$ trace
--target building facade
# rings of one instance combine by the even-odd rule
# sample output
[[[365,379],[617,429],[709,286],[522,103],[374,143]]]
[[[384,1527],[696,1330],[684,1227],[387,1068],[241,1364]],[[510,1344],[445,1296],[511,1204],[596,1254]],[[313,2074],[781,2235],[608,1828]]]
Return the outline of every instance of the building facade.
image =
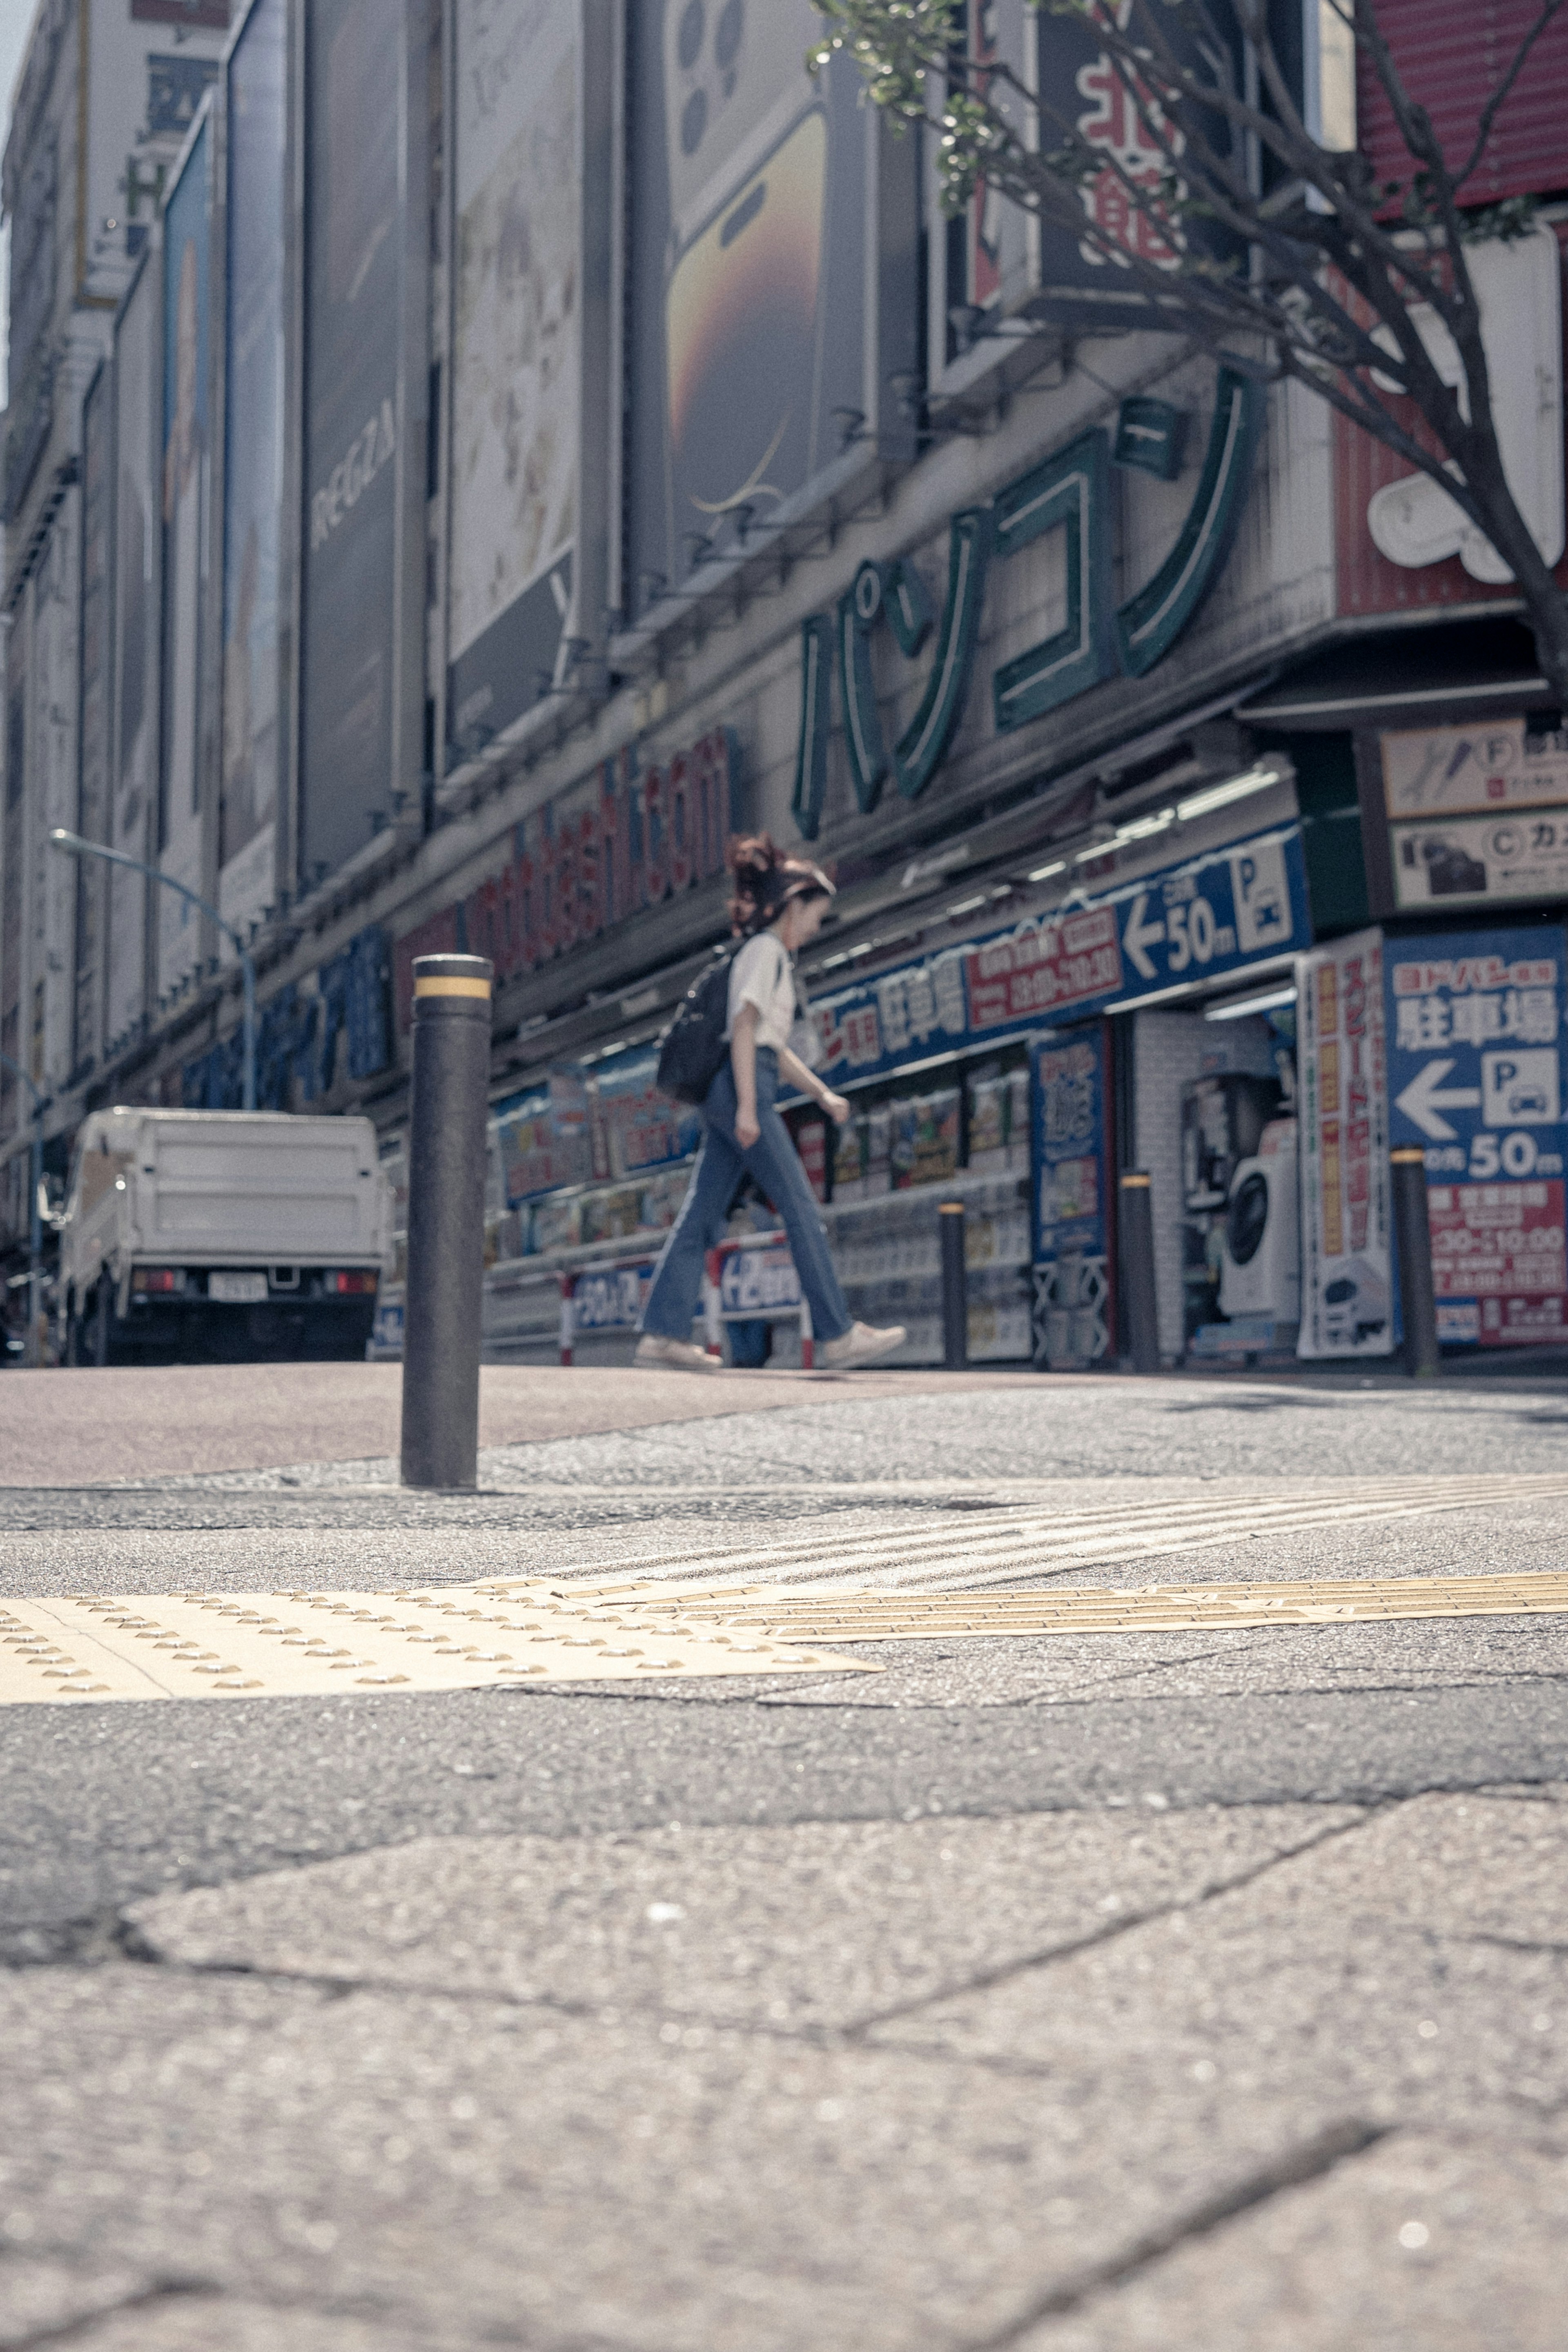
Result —
[[[1385,1197],[1388,1137],[1428,1145],[1447,1338],[1460,1345],[1551,1338],[1568,1311],[1556,1060],[1568,852],[1568,745],[1497,559],[1312,398],[1141,328],[1089,333],[1071,304],[1098,265],[991,199],[945,221],[922,148],[862,105],[852,68],[802,68],[818,20],[793,0],[256,0],[232,13],[140,0],[45,0],[5,155],[16,264],[6,467],[5,817],[0,879],[0,1045],[43,1087],[55,1162],[87,1109],[110,1100],[238,1103],[238,987],[232,950],[172,892],[44,853],[57,823],[137,855],[215,904],[256,959],[263,1103],[369,1111],[395,1170],[406,1112],[412,959],[459,948],[496,961],[489,1330],[495,1353],[552,1351],[563,1276],[580,1333],[621,1328],[683,1184],[693,1125],[653,1087],[653,1039],[724,932],[724,848],[732,831],[762,828],[831,864],[841,895],[805,977],[852,1126],[797,1125],[860,1311],[908,1322],[913,1360],[937,1352],[933,1184],[969,1202],[972,1351],[998,1360],[1089,1362],[1115,1353],[1118,1177],[1150,1175],[1165,1353],[1384,1352],[1396,1332]],[[1488,195],[1545,199],[1528,236],[1478,251],[1490,335],[1511,352],[1510,469],[1543,545],[1563,555],[1562,258],[1552,197],[1568,187],[1564,111],[1533,106],[1488,150]],[[93,75],[113,36],[187,109],[105,184],[126,215],[63,205],[73,137],[98,152]],[[1104,109],[1092,39],[1018,0],[986,0],[974,36],[1079,89],[1090,130]],[[28,1100],[0,1092],[5,1237],[23,1239]],[[1432,43],[1427,102],[1463,113],[1465,91]],[[1568,47],[1551,36],[1536,71],[1568,90]],[[54,352],[47,433],[29,386]],[[1364,141],[1386,139],[1373,90],[1361,91]]]

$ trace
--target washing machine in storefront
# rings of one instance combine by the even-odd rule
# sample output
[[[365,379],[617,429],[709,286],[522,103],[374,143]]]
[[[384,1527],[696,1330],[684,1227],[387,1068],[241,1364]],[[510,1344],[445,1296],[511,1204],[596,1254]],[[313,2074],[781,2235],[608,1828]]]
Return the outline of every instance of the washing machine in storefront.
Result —
[[[1299,1323],[1301,1294],[1300,1217],[1297,1181],[1297,1120],[1287,1118],[1271,1121],[1262,1131],[1256,1156],[1239,1161],[1232,1178],[1224,1222],[1219,1301],[1221,1311],[1227,1318],[1268,1317],[1277,1323]]]

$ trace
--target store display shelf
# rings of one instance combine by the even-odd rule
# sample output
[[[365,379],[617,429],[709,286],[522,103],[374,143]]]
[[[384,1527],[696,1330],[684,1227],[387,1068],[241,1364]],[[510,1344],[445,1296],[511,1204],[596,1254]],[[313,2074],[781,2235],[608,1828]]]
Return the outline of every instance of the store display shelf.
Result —
[[[963,1200],[967,1210],[1011,1208],[1027,1200],[1028,1173],[1017,1171],[980,1172],[962,1171],[951,1177],[858,1199],[833,1201],[824,1205],[824,1214],[831,1220],[858,1220],[868,1213],[893,1213],[901,1217],[928,1215],[934,1220],[937,1204],[944,1200]]]
[[[498,1261],[486,1270],[486,1286],[497,1289],[526,1286],[534,1282],[548,1280],[553,1288],[560,1273],[581,1271],[597,1265],[641,1254],[656,1256],[667,1237],[667,1228],[643,1231],[587,1244],[575,1244]]]

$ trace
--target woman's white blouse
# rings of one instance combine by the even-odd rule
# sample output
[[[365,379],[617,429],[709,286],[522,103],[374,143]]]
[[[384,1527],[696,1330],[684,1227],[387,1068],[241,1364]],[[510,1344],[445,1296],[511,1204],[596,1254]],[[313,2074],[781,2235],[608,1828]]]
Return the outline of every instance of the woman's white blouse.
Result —
[[[725,1039],[732,1037],[737,1018],[743,1005],[753,1004],[758,1010],[757,1045],[779,1050],[788,1045],[796,1014],[796,991],[789,958],[780,940],[768,930],[748,940],[734,957],[730,972]]]

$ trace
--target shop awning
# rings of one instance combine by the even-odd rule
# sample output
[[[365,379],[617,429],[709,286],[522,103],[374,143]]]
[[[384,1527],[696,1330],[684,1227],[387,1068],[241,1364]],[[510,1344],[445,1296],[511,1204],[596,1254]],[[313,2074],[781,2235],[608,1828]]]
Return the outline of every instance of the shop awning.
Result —
[[[1337,731],[1423,722],[1450,714],[1485,715],[1550,706],[1552,693],[1540,673],[1531,632],[1518,620],[1508,617],[1405,628],[1337,645],[1317,654],[1275,680],[1235,715],[1250,727],[1285,731]]]

